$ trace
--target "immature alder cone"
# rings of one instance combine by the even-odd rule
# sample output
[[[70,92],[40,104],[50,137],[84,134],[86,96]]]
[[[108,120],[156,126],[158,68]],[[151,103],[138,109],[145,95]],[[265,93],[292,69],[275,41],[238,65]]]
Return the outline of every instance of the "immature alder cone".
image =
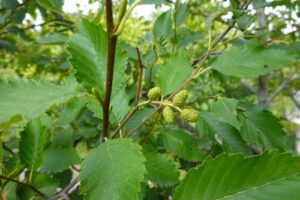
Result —
[[[183,90],[179,92],[173,97],[173,104],[176,106],[183,106],[185,104],[186,100],[188,97],[188,92],[187,90]]]
[[[170,124],[174,122],[174,115],[173,110],[169,107],[168,106],[164,108],[163,111],[163,117],[166,122]]]
[[[198,119],[198,112],[196,110],[192,109],[183,109],[180,114],[180,118],[184,120],[184,121],[191,122],[196,122]]]
[[[151,88],[148,92],[148,98],[151,100],[153,100],[160,96],[161,92],[160,88],[158,87],[155,87]]]

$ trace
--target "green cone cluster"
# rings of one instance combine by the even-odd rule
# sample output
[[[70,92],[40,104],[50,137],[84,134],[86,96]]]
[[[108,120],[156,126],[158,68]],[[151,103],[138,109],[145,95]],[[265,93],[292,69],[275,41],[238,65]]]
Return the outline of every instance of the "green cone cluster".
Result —
[[[187,90],[183,90],[179,92],[173,97],[172,102],[170,101],[165,101],[165,103],[171,104],[174,106],[182,108],[184,108],[180,111],[179,116],[180,118],[185,121],[193,123],[197,121],[198,119],[198,113],[195,109],[189,108],[188,108],[185,106],[187,98],[188,98],[188,92]],[[166,106],[163,110],[163,117],[166,122],[170,124],[171,123],[173,123],[174,119],[174,111],[176,111],[176,109],[171,106]]]
[[[172,101],[166,100],[163,101],[162,104],[164,107],[162,111],[162,116],[165,122],[171,125],[174,121],[175,113],[173,112],[180,112],[179,116],[182,120],[193,123],[197,121],[198,119],[198,112],[195,110],[191,108],[187,108],[185,105],[188,97],[188,92],[187,90],[183,90],[179,92],[173,97]],[[150,100],[154,100],[161,96],[161,91],[159,87],[154,87],[149,90],[147,95],[149,99]],[[151,124],[153,123],[149,123],[149,125]]]

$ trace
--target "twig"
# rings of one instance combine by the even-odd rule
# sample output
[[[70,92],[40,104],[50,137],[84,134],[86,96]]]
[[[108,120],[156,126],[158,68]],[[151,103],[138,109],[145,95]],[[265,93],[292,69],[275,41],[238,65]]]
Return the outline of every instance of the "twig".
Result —
[[[55,22],[57,20],[55,19],[51,19],[53,20],[46,21],[42,23],[38,24],[33,24],[28,26],[22,29],[25,30],[26,30],[34,28],[38,26],[43,26],[48,24],[52,22]]]
[[[114,138],[118,133],[124,126],[131,117],[138,109],[139,108],[138,105],[133,106],[132,108],[127,114],[116,129],[114,131],[111,135],[111,138]]]
[[[257,93],[255,92],[257,92],[255,88],[254,88],[246,82],[242,80],[241,79],[240,83],[244,88],[255,94]]]
[[[51,200],[66,199],[68,198],[68,194],[72,193],[79,185],[79,183],[77,179],[76,178],[72,180],[67,186],[56,193],[52,196],[47,199],[47,200]]]
[[[44,194],[44,193],[40,191],[32,185],[16,180],[8,177],[6,177],[2,175],[0,175],[0,179],[3,179],[8,181],[17,183],[18,184],[26,187],[30,189],[40,196],[46,198],[48,197]]]
[[[101,142],[102,141],[103,143],[108,136],[109,122],[109,118],[110,112],[109,112],[111,96],[113,82],[114,66],[115,58],[115,54],[117,39],[117,35],[114,35],[114,24],[113,19],[112,4],[112,0],[106,0],[106,15],[107,35],[108,45],[107,52],[107,56],[106,77],[106,81],[105,86],[106,90],[105,93],[105,97],[103,107],[103,130]]]
[[[291,91],[289,91],[289,95],[291,99],[297,108],[300,109],[300,102],[298,102],[294,95]]]
[[[11,154],[11,155],[15,155],[15,153],[8,147],[7,146],[3,141],[2,145],[4,150],[5,150]]]
[[[136,47],[137,54],[139,63],[138,64],[139,71],[138,80],[137,91],[135,101],[135,103],[133,104],[137,105],[140,99],[141,95],[142,86],[143,72],[143,65],[139,49],[140,48]]]
[[[271,94],[269,98],[269,102],[270,102],[280,93],[285,89],[289,87],[289,86],[292,82],[293,81],[300,78],[300,76],[296,75],[294,75],[298,73],[298,70],[295,71],[297,72],[289,75],[288,75],[278,88]]]
[[[289,86],[290,80],[291,79],[288,79],[284,80],[278,88],[269,96],[269,100],[268,100],[269,102],[273,100],[276,96]]]
[[[114,35],[118,36],[116,35],[120,35],[123,30],[125,26],[125,24],[131,13],[134,9],[142,0],[135,0],[129,7],[122,18],[122,19],[118,25],[118,27],[116,27],[117,29],[114,34]],[[107,1],[109,0],[105,0]]]
[[[192,126],[187,122],[176,116],[175,118],[175,122],[179,127],[187,130],[193,134],[194,134],[195,138],[200,139],[200,134],[197,129]]]

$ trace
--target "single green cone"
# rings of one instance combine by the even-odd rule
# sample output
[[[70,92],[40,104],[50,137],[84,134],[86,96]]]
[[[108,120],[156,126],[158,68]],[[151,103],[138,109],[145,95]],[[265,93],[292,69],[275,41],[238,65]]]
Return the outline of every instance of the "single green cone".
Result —
[[[168,106],[164,108],[163,111],[163,117],[165,121],[169,124],[172,124],[174,121],[174,113],[172,109],[173,108],[171,108]]]
[[[180,118],[184,120],[184,121],[191,122],[197,122],[198,118],[198,112],[196,110],[192,109],[183,109],[180,114]]]
[[[179,92],[173,97],[173,103],[175,106],[179,106],[180,107],[184,105],[185,104],[188,97],[188,92],[187,90],[183,90]]]
[[[154,87],[149,90],[147,95],[150,100],[153,100],[157,98],[158,97],[160,97],[161,93],[161,91],[159,87]]]

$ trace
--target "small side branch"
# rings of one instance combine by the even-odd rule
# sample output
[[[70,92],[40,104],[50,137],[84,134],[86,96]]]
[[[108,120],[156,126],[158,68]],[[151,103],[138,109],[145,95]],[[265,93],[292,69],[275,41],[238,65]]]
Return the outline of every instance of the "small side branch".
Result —
[[[72,193],[79,185],[79,183],[77,179],[72,180],[65,188],[64,188],[59,191],[49,198],[46,200],[53,200],[64,199],[68,198],[68,194]]]
[[[297,108],[300,109],[300,102],[298,102],[294,95],[291,91],[289,91],[289,95],[291,99]]]
[[[32,190],[34,192],[40,196],[44,198],[47,198],[47,196],[32,185],[16,180],[9,177],[6,177],[2,175],[0,175],[0,179],[2,179],[8,181],[13,182],[28,188]]]
[[[242,86],[243,87],[252,93],[256,94],[255,93],[257,92],[255,88],[254,88],[246,82],[242,80],[241,79],[240,83]]]
[[[269,102],[271,101],[279,94],[285,89],[289,86],[290,80],[288,79],[286,80],[284,80],[280,86],[271,94],[269,98]]]
[[[187,122],[176,116],[175,118],[175,122],[179,127],[184,129],[187,130],[193,134],[194,134],[195,138],[200,139],[200,134],[196,128],[192,126]]]
[[[135,105],[137,105],[140,99],[141,95],[142,87],[143,71],[143,65],[140,53],[139,48],[136,48],[138,59],[139,63],[138,64],[139,73],[138,76],[138,80],[137,91],[135,101]]]
[[[277,89],[270,95],[269,100],[270,102],[279,94],[284,90],[287,89],[292,82],[293,81],[300,78],[298,75],[296,75],[298,71],[297,69],[296,72],[295,74],[294,74],[294,73],[287,76],[285,79]]]
[[[14,150],[12,150],[7,146],[6,145],[3,141],[2,145],[3,149],[10,153],[11,155],[15,155],[16,154],[12,151]]]

